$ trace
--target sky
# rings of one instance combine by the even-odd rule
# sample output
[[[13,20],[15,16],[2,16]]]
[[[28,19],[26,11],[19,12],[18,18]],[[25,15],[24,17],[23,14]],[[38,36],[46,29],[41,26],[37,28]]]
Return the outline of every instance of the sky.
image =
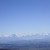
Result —
[[[0,34],[17,34],[21,33],[21,36],[24,32],[25,36],[27,34],[33,34],[40,33],[38,34],[43,33],[50,33],[50,0],[0,0]]]

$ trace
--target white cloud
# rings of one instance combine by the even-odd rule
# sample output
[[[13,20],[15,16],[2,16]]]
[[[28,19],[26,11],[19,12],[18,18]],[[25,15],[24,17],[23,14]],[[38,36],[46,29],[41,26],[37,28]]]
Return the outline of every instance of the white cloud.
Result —
[[[4,37],[9,37],[11,35],[6,35],[8,34],[4,35]]]
[[[0,37],[11,37],[9,38],[13,37],[17,37],[20,38],[21,37],[25,37],[30,36],[28,37],[34,36],[32,37],[37,36],[44,36],[48,35],[46,36],[50,35],[47,33],[35,34],[27,34],[23,33],[20,33],[16,34],[8,34],[0,35]]]

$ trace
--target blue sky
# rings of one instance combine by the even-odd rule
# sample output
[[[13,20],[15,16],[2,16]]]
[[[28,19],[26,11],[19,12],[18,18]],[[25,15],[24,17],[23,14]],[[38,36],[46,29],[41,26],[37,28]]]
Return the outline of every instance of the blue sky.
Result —
[[[0,0],[0,34],[11,34],[22,33],[20,34],[25,33],[30,33],[28,34],[33,33],[50,33],[50,0]]]

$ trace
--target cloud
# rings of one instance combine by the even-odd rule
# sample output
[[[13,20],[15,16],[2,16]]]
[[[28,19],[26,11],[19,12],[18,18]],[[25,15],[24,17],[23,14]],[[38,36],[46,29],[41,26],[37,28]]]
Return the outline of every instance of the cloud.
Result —
[[[10,35],[6,35],[8,34],[4,35],[4,37],[10,37]]]
[[[47,33],[35,34],[30,35],[30,34],[27,35],[19,33],[20,34],[8,34],[0,35],[0,39],[2,37],[8,37],[6,38],[11,37],[9,38],[14,37],[16,38],[17,36],[18,38],[23,37],[34,37],[32,38],[37,37],[42,37],[48,35],[46,36],[50,35]]]

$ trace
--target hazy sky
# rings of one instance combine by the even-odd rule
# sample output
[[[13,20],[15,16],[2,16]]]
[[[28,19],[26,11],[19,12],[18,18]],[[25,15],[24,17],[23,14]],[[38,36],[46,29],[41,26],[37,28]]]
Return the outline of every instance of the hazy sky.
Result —
[[[8,34],[21,33],[50,33],[50,0],[0,0],[0,34],[5,34],[10,33]]]

